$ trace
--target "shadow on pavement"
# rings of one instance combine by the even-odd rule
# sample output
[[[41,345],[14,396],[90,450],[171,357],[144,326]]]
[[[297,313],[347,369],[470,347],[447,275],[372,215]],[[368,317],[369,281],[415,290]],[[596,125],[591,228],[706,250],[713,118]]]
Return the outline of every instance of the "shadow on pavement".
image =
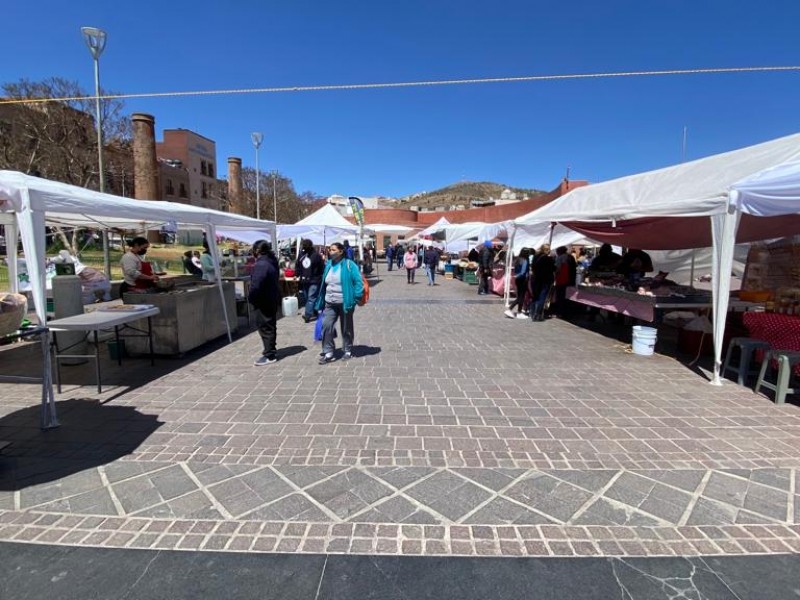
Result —
[[[360,357],[376,355],[381,352],[381,347],[376,347],[366,346],[354,345],[352,349],[352,353],[354,357]]]
[[[61,427],[43,432],[39,427],[40,409],[38,405],[27,407],[0,418],[0,439],[12,442],[0,456],[0,491],[18,490],[33,485],[57,480],[77,472],[106,464],[131,453],[163,424],[153,415],[147,415],[130,406],[116,406],[89,399],[71,399],[58,402],[57,407]]]

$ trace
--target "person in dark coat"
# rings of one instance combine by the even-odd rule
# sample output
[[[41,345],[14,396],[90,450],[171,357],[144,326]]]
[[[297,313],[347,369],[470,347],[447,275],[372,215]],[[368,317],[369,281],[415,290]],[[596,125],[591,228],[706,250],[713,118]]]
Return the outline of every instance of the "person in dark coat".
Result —
[[[543,244],[536,255],[531,267],[530,288],[532,300],[531,306],[530,315],[532,321],[544,321],[544,308],[550,289],[553,284],[555,276],[555,261],[550,255],[550,248],[549,244]]]
[[[403,246],[398,242],[395,247],[395,254],[394,252],[397,267],[398,269],[402,268],[403,264],[403,257],[404,253]]]
[[[481,248],[479,258],[479,266],[478,270],[479,280],[479,287],[478,294],[480,295],[489,294],[489,284],[492,273],[492,266],[494,259],[494,254],[491,241],[486,240]]]
[[[561,246],[556,249],[555,270],[555,293],[554,312],[557,317],[564,318],[568,316],[569,303],[566,299],[566,293],[567,287],[576,285],[577,264],[573,255],[567,252],[567,246]]]
[[[296,264],[296,271],[303,294],[305,298],[305,307],[303,318],[306,323],[316,320],[317,316],[315,306],[319,291],[324,266],[324,262],[319,253],[315,249],[311,240],[307,239],[303,239],[301,243],[301,255]]]
[[[435,286],[435,275],[440,259],[440,253],[438,249],[432,246],[429,246],[424,253],[423,261],[426,269],[426,273],[428,277],[428,286]]]
[[[392,271],[394,264],[394,246],[390,244],[386,249],[386,256],[388,271]]]
[[[279,285],[279,268],[277,258],[272,250],[271,244],[265,240],[259,240],[253,246],[253,254],[256,258],[251,279],[251,284],[248,299],[249,303],[256,309],[256,318],[258,325],[258,331],[263,343],[263,353],[254,363],[255,366],[263,366],[277,361],[276,351],[277,329],[277,314],[281,300]]]

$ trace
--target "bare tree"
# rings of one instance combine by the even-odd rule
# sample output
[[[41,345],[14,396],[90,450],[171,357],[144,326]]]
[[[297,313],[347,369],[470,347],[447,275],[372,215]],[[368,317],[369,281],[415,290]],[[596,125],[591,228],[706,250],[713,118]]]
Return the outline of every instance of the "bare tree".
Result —
[[[73,98],[69,100],[0,105],[0,169],[16,170],[25,173],[92,189],[99,189],[96,131],[94,117],[95,104],[76,82],[56,77],[37,82],[26,80],[1,85],[6,100],[29,100],[51,98]],[[105,176],[109,191],[132,194],[132,160],[130,150],[132,127],[129,117],[123,115],[123,103],[116,100],[101,101],[104,144],[113,148],[107,155]],[[80,235],[68,236],[58,229],[57,233],[66,247],[77,253]]]

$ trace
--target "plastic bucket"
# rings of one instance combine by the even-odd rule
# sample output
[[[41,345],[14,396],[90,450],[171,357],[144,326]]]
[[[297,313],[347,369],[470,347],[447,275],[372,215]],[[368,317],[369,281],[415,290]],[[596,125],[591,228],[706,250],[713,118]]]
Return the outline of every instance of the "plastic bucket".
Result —
[[[653,354],[657,338],[657,328],[642,326],[633,326],[632,343],[633,354],[648,356]]]
[[[297,297],[291,296],[293,297],[284,297],[282,301],[282,312],[283,316],[293,316],[297,314],[298,310],[298,301]]]

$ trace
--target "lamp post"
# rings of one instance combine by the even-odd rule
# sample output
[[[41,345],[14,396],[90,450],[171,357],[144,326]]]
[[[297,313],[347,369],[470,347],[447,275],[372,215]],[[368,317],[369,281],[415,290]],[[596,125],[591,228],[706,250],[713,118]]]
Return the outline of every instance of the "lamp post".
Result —
[[[277,223],[277,217],[276,190],[277,170],[273,171],[273,218],[275,223]]]
[[[81,31],[85,42],[92,56],[94,64],[96,121],[98,153],[98,169],[99,189],[101,193],[105,191],[102,137],[102,118],[100,100],[100,90],[99,59],[106,45],[107,35],[104,30],[93,27],[82,27]],[[105,229],[102,235],[103,244],[104,268],[107,278],[111,280],[110,260],[108,235]]]
[[[256,218],[260,220],[260,181],[259,158],[259,149],[263,139],[263,134],[260,132],[253,132],[251,135],[251,139],[256,152]]]

